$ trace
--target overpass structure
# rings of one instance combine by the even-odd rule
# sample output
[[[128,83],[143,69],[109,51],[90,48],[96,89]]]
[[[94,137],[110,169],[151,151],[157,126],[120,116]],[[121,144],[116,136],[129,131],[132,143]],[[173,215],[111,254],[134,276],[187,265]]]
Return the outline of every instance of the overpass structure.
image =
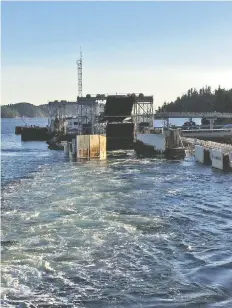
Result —
[[[218,118],[231,119],[232,119],[232,113],[228,113],[212,112],[156,112],[154,115],[154,119],[159,119],[178,118],[202,118],[211,119],[213,120]]]

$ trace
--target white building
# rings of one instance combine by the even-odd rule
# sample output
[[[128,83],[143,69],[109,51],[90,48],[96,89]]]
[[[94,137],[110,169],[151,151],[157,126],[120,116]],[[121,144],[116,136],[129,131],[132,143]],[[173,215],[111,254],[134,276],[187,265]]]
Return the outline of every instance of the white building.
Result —
[[[74,133],[78,133],[78,131],[80,127],[79,122],[78,124],[78,120],[77,118],[73,118],[69,117],[70,118],[66,118],[64,122],[64,132],[65,134]]]

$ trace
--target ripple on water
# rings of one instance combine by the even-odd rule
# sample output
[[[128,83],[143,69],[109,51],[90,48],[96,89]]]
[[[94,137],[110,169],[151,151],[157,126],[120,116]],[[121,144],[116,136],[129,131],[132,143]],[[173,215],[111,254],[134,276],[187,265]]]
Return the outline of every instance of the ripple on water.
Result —
[[[232,303],[232,267],[230,238],[232,212],[230,207],[232,192],[229,175],[219,175],[206,168],[196,167],[190,157],[186,161],[173,163],[160,160],[140,160],[130,157],[125,159],[109,160],[105,162],[89,162],[84,164],[67,162],[43,166],[29,178],[5,186],[2,192],[2,297],[8,307],[32,305],[39,307],[205,307],[229,307]]]

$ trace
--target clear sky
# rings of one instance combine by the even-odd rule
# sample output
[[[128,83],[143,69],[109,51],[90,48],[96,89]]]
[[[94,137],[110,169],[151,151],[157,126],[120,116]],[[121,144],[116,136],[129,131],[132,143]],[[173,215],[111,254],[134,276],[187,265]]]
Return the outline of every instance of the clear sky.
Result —
[[[77,72],[76,61],[79,56],[79,46],[82,45],[83,57],[83,94],[112,93],[136,93],[153,94],[156,106],[160,105],[165,101],[173,100],[191,87],[199,88],[207,84],[213,88],[219,85],[226,88],[232,87],[232,2],[75,2],[1,2],[2,14],[2,95],[1,104],[17,103],[21,101],[32,103],[36,105],[46,103],[50,100],[75,100],[78,92],[77,83]]]

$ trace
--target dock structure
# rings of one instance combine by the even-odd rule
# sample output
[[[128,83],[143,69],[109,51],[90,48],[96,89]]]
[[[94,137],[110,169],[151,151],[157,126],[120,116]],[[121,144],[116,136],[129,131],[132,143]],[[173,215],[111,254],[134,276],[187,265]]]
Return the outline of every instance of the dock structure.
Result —
[[[165,125],[165,127],[160,129],[154,129],[154,125],[153,100],[153,96],[144,97],[141,95],[138,100],[134,102],[134,106],[132,116],[135,127],[134,130],[134,149],[138,157],[164,157],[168,159],[183,159],[185,156],[185,149],[181,143],[180,132],[178,129],[173,129]]]
[[[226,171],[232,171],[232,145],[219,143],[210,141],[206,141],[197,139],[182,137],[182,142],[187,146],[191,146],[195,153],[195,160],[200,163],[210,165],[214,168],[215,168]]]
[[[137,94],[133,93],[131,94],[101,95],[86,95],[86,97],[77,97],[77,106],[75,118],[64,118],[62,109],[67,103],[61,102],[52,104],[54,108],[53,114],[57,120],[63,125],[65,134],[70,134],[72,140],[59,140],[68,142],[62,145],[65,153],[72,157],[89,159],[94,158],[106,159],[104,152],[122,149],[134,149],[138,155],[164,155],[171,159],[174,158],[184,158],[185,154],[185,150],[181,143],[180,132],[178,129],[170,129],[167,127],[160,131],[153,131],[153,119],[154,115],[153,108],[153,96],[141,93]]]
[[[49,128],[52,133],[63,133],[64,131],[64,122],[66,117],[69,117],[76,113],[77,109],[76,102],[67,101],[65,100],[60,100],[62,101],[54,100],[56,101],[52,101],[48,102],[48,111],[49,115],[48,120],[48,124]],[[72,113],[68,112],[67,110],[69,109],[72,108]]]
[[[107,146],[107,150],[110,151],[122,149],[131,149],[133,145],[133,137],[134,123],[132,123],[131,116],[132,110],[135,100],[136,96],[130,95],[108,95],[105,103],[104,110],[99,119],[100,123],[105,123],[106,130]]]
[[[85,97],[77,97],[77,111],[74,124],[76,123],[75,133],[71,141],[68,141],[67,144],[63,143],[65,153],[69,152],[68,153],[70,158],[83,159],[88,159],[86,160],[95,159],[106,159],[106,145],[105,130],[104,125],[101,125],[98,120],[101,111],[100,105],[98,101],[104,99],[102,98],[88,95]],[[74,131],[71,132],[74,133]]]
[[[115,150],[124,149],[133,149],[134,143],[134,127],[136,122],[142,128],[147,126],[153,124],[153,96],[146,96],[141,93],[139,94],[93,95],[86,95],[86,97],[77,97],[77,111],[73,126],[70,118],[67,124],[67,120],[63,119],[64,125],[64,131],[68,131],[67,128],[74,128],[68,132],[74,132],[75,127],[75,136],[72,136],[72,140],[61,140],[64,141],[68,141],[62,143],[66,156],[68,153],[70,157],[83,158],[89,159],[94,158],[105,159],[106,155],[105,152]],[[61,114],[56,112],[56,117]],[[61,108],[55,109],[60,112]],[[62,120],[63,116],[60,116],[60,120]]]
[[[210,129],[213,129],[214,125],[214,121],[218,120],[219,119],[232,119],[232,113],[224,113],[218,112],[214,111],[216,112],[156,112],[154,115],[154,119],[162,119],[165,121],[165,125],[168,126],[169,126],[169,119],[172,118],[203,118],[209,122]]]

